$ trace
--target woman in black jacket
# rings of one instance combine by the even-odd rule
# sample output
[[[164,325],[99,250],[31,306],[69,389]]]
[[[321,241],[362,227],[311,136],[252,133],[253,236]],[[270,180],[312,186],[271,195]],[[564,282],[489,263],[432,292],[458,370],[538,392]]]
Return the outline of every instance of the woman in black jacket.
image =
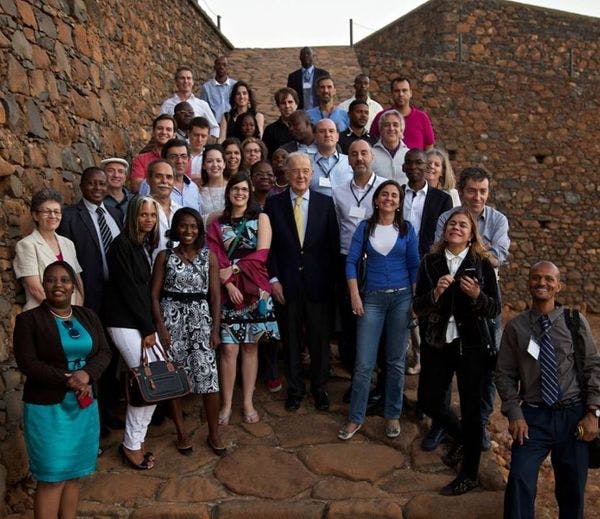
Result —
[[[493,330],[490,334],[491,321],[500,311],[500,306],[496,276],[472,216],[465,208],[457,208],[448,219],[444,227],[442,239],[434,245],[432,253],[425,256],[420,265],[413,307],[423,326],[422,367],[420,385],[423,389],[422,400],[424,411],[453,437],[455,444],[448,454],[442,458],[445,464],[454,467],[464,458],[458,476],[440,491],[442,495],[460,495],[476,487],[482,437],[480,402],[482,394],[484,369],[494,359]],[[461,411],[461,421],[445,404],[445,394],[455,372],[457,377]]]
[[[138,196],[129,202],[124,230],[112,243],[107,256],[109,275],[109,281],[105,294],[103,316],[109,333],[127,366],[131,368],[140,366],[142,349],[146,347],[149,361],[157,360],[158,354],[152,347],[156,344],[156,330],[152,319],[150,289],[152,252],[157,247],[159,239],[158,208],[157,202],[153,198]],[[127,404],[126,423],[123,443],[119,448],[124,461],[134,468],[142,470],[153,468],[155,458],[149,453],[143,453],[143,446],[148,426],[155,408],[154,405],[138,407]]]
[[[110,353],[100,321],[93,311],[79,306],[71,306],[71,297],[79,282],[73,269],[66,261],[56,261],[45,268],[41,282],[46,297],[39,306],[17,316],[13,336],[14,352],[18,367],[27,376],[23,394],[24,408],[24,430],[31,471],[37,482],[34,504],[35,518],[75,517],[79,494],[78,478],[88,475],[95,471],[99,444],[99,424],[98,407],[91,388],[109,363]]]

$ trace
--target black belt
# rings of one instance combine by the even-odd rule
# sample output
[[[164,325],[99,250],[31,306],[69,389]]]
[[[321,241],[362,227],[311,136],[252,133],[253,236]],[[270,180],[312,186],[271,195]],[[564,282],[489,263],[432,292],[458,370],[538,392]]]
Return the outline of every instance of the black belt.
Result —
[[[557,402],[551,405],[548,405],[544,403],[536,403],[536,404],[524,402],[523,405],[524,405],[536,408],[543,408],[547,409],[556,410],[572,407],[582,404],[582,400],[580,396],[575,396],[568,399]]]
[[[179,301],[186,302],[191,302],[201,300],[207,300],[207,294],[201,293],[185,293],[179,292],[161,291],[161,298],[168,298]]]

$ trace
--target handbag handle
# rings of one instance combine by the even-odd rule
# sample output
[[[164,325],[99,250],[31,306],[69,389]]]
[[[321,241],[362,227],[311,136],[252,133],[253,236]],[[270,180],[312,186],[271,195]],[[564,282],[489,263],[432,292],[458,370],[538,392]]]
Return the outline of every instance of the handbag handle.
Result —
[[[169,371],[174,371],[175,368],[170,360],[168,360],[166,353],[164,349],[160,343],[156,343],[150,348],[145,348],[142,341],[141,347],[140,364],[141,369],[143,366],[144,373],[148,376],[152,375],[151,367],[150,369],[148,356],[146,350],[151,349],[153,350],[157,359],[160,359],[160,356],[156,353],[161,354],[162,358],[165,362]]]

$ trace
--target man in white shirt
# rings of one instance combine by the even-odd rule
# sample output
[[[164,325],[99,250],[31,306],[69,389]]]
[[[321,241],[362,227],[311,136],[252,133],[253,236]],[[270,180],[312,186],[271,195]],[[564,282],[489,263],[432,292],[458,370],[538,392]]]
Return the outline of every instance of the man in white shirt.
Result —
[[[349,111],[350,103],[356,99],[365,102],[369,108],[369,117],[365,127],[369,129],[375,117],[383,108],[381,104],[369,97],[370,77],[366,74],[362,73],[357,75],[354,81],[355,96],[354,96],[343,101],[337,107]]]
[[[215,59],[214,63],[215,77],[205,82],[202,87],[201,99],[207,102],[214,114],[216,120],[220,122],[224,113],[230,110],[230,105],[229,100],[232,89],[237,80],[228,77],[228,59],[224,56],[220,56]]]
[[[193,89],[194,83],[192,70],[189,66],[182,65],[176,69],[175,78],[176,92],[161,104],[160,113],[165,113],[170,115],[174,115],[174,109],[177,104],[183,101],[187,101],[192,107],[194,111],[194,116],[201,116],[206,118],[210,124],[210,134],[214,139],[214,143],[219,135],[219,126],[211,109],[207,102],[193,95]]]
[[[352,170],[348,162],[348,156],[338,152],[337,147],[339,136],[335,123],[329,119],[322,119],[315,126],[315,140],[317,147],[317,153],[311,156],[313,174],[310,187],[314,190],[331,197],[333,188],[348,181],[352,178]]]
[[[191,179],[197,182],[201,179],[202,162],[203,158],[203,152],[208,140],[210,127],[209,122],[203,117],[195,117],[190,121],[188,133],[188,137],[190,148],[191,174]]]
[[[340,310],[341,330],[339,345],[339,353],[342,364],[352,375],[356,351],[356,317],[352,311],[346,280],[345,268],[348,251],[355,231],[360,222],[370,217],[373,212],[372,197],[378,186],[386,180],[376,175],[372,168],[373,156],[370,144],[364,140],[360,139],[350,145],[348,159],[352,172],[352,178],[337,186],[333,191],[332,197],[335,205],[336,215],[340,229],[340,253],[337,273],[338,284],[337,299]],[[344,395],[344,400],[349,401],[350,390]]]

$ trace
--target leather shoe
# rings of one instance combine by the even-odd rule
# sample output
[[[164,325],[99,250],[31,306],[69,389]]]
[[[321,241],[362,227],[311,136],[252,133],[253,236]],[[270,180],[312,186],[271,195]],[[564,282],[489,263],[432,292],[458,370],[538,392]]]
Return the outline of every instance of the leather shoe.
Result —
[[[432,423],[432,426],[421,442],[421,449],[424,451],[432,451],[436,449],[440,444],[445,434],[445,429],[438,425]]]
[[[367,416],[374,416],[376,415],[383,416],[384,412],[384,398],[382,394],[373,393],[369,397],[367,404],[366,413]]]
[[[442,462],[447,466],[451,468],[455,468],[457,466],[462,462],[464,455],[464,449],[462,444],[454,444],[448,452],[448,453],[441,457]]]
[[[288,396],[286,399],[285,404],[285,409],[288,411],[293,412],[297,411],[300,407],[302,401],[301,397],[292,396]]]
[[[482,451],[488,451],[492,448],[490,434],[486,427],[484,425],[483,430],[482,441],[482,445],[481,447]]]
[[[330,406],[328,393],[324,391],[321,391],[314,396],[314,404],[316,409],[321,411],[325,411],[329,410],[329,406]]]
[[[477,487],[479,484],[478,480],[474,480],[468,477],[463,475],[459,475],[450,483],[442,488],[439,494],[445,496],[456,496],[464,494]]]

